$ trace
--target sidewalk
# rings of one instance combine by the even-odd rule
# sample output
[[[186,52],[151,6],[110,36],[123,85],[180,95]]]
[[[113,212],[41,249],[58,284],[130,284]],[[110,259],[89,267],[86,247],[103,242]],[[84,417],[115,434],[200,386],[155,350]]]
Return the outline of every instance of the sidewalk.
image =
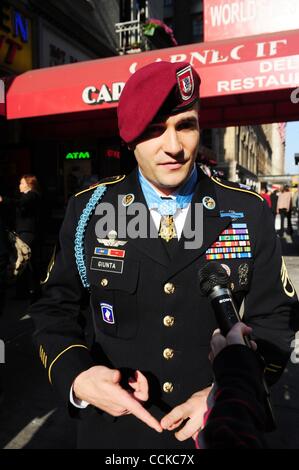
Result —
[[[59,406],[49,384],[44,370],[33,347],[31,338],[33,329],[32,321],[26,313],[28,302],[13,299],[14,289],[10,289],[6,310],[0,321],[1,338],[6,341],[6,364],[0,364],[0,372],[5,391],[5,396],[0,408],[0,448],[11,449],[75,449],[76,434],[75,429],[76,424],[75,420],[70,420],[63,406]],[[270,448],[299,448],[299,365],[290,362],[278,384],[272,388],[272,403],[279,427],[278,431],[269,436]],[[299,293],[299,235],[294,235],[293,240],[286,238],[282,240],[283,251],[290,276]]]

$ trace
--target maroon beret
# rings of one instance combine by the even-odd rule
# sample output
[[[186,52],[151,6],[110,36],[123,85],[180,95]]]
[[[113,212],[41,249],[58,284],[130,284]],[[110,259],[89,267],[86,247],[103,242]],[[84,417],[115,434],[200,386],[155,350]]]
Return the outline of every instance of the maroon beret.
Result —
[[[186,62],[178,62],[174,63],[163,61],[152,63],[135,72],[127,81],[121,95],[118,107],[118,123],[120,136],[127,143],[133,142],[140,137],[147,127],[157,115],[168,115],[183,111],[192,105],[199,97],[199,93],[200,77],[191,65]]]

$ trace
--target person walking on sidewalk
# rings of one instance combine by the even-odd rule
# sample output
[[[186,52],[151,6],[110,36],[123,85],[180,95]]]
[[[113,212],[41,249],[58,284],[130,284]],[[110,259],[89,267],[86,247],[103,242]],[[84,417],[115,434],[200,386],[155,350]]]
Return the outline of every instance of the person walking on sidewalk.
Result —
[[[277,213],[280,214],[280,218],[281,224],[279,234],[283,238],[285,231],[285,219],[287,219],[287,231],[288,235],[292,235],[293,231],[291,222],[292,200],[292,195],[289,189],[289,185],[284,185],[278,197],[277,206]]]

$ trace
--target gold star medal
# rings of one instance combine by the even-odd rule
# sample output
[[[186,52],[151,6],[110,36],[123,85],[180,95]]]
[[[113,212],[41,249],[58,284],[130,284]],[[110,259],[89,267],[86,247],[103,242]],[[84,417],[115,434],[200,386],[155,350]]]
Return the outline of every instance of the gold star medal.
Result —
[[[172,239],[177,237],[177,235],[175,227],[173,215],[163,215],[161,218],[160,230],[159,231],[159,236],[167,242],[168,242]]]

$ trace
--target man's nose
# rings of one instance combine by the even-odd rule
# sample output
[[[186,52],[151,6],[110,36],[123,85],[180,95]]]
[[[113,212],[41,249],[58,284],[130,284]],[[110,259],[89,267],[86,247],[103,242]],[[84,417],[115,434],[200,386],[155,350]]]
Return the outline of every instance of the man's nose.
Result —
[[[165,132],[163,136],[163,151],[168,154],[174,156],[175,156],[180,153],[183,149],[182,145],[179,138],[177,131],[174,129],[170,128],[165,131]]]

